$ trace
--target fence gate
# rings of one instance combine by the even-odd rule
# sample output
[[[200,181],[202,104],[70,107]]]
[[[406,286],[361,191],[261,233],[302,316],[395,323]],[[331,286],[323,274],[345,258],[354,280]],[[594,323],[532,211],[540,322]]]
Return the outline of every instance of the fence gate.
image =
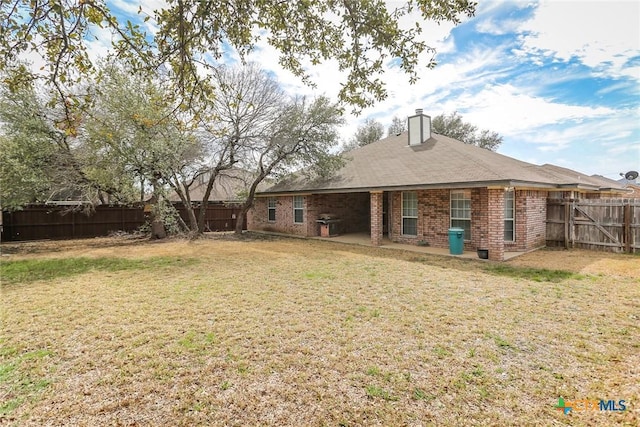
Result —
[[[580,248],[618,252],[635,253],[640,247],[640,199],[587,199],[583,200],[571,199],[549,199],[547,203],[547,246],[562,246],[566,248]]]

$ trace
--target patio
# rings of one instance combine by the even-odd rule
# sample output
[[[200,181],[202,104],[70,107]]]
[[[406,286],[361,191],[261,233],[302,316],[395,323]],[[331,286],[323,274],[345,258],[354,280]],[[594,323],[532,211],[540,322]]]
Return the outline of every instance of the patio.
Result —
[[[392,242],[385,236],[382,241],[381,248],[385,248],[403,250],[428,254],[447,256],[470,259],[479,259],[476,251],[466,251],[459,255],[451,255],[448,248],[444,248],[425,246],[419,246]],[[349,244],[373,247],[369,233],[349,233],[331,237],[311,237],[314,239],[324,240]],[[505,261],[526,253],[527,252],[504,252],[504,259]]]

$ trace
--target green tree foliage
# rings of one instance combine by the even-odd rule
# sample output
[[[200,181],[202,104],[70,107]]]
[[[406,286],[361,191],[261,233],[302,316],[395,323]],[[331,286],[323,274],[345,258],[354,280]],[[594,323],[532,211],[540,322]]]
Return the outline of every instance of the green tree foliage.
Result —
[[[83,96],[84,105],[60,108],[54,102],[49,110],[31,88],[13,92],[6,87],[0,105],[0,119],[8,124],[0,140],[4,165],[1,176],[5,205],[16,206],[43,198],[62,189],[95,204],[103,193],[119,200],[133,200],[135,186],[152,189],[156,207],[153,214],[167,225],[175,218],[166,204],[167,192],[172,190],[181,198],[189,213],[189,222],[182,225],[195,233],[204,232],[204,215],[213,185],[222,173],[231,169],[240,169],[248,192],[242,215],[251,207],[257,186],[269,176],[281,176],[293,170],[303,170],[314,176],[328,176],[342,163],[330,152],[337,140],[337,126],[342,124],[341,110],[324,96],[313,100],[288,97],[273,78],[253,64],[234,68],[220,67],[214,77],[217,96],[207,102],[186,108],[162,83],[158,74],[131,73],[119,62],[105,62],[100,68],[99,78]],[[190,192],[196,182],[206,182],[206,190],[202,200],[192,201]],[[66,111],[74,112],[73,120],[68,120]]]
[[[103,28],[113,32],[113,53],[128,58],[133,67],[166,65],[170,70],[176,87],[185,95],[207,94],[207,73],[202,73],[198,66],[215,66],[215,62],[221,60],[227,46],[231,47],[244,59],[254,48],[258,38],[264,39],[279,52],[279,63],[309,84],[314,84],[310,77],[309,67],[327,61],[335,61],[339,70],[347,74],[339,94],[340,100],[360,109],[388,96],[381,78],[384,63],[394,59],[412,82],[418,79],[420,58],[428,58],[427,67],[435,67],[434,50],[418,38],[426,25],[447,22],[459,23],[462,16],[472,16],[476,3],[468,0],[408,0],[397,3],[380,0],[353,0],[338,2],[331,0],[305,1],[256,0],[205,1],[197,0],[168,0],[164,8],[153,11],[140,11],[140,20],[154,19],[159,30],[152,36],[130,21],[119,22],[103,0],[47,0],[43,1],[7,0],[0,4],[0,64],[6,67],[26,52],[39,54],[44,60],[48,76],[62,92],[61,86],[90,71],[93,65],[88,54],[88,40],[95,36],[96,29]],[[11,85],[25,77],[27,70],[23,68],[12,77]],[[414,12],[417,18],[414,22],[406,16]]]
[[[25,84],[12,91],[6,86],[0,87],[0,122],[2,122],[2,133],[0,137],[2,167],[0,171],[0,201],[4,208],[15,209],[27,203],[71,199],[86,202],[88,206],[111,195],[112,200],[128,200],[132,190],[131,183],[119,169],[112,169],[105,173],[98,172],[93,166],[86,162],[85,151],[79,143],[79,124],[82,120],[82,109],[77,104],[78,96],[75,103],[68,99],[62,102],[51,102],[51,98],[37,93],[33,85]]]
[[[358,128],[356,132],[349,142],[345,144],[344,151],[347,151],[370,144],[379,140],[384,136],[384,128],[381,123],[368,117]]]
[[[49,129],[44,120],[36,115],[22,116],[27,111],[38,111],[39,106],[33,92],[28,93],[22,92],[8,99],[6,91],[0,100],[0,121],[4,122],[3,132],[0,136],[0,204],[3,209],[15,209],[32,202],[45,201],[49,197],[51,185],[50,180],[51,159],[55,156],[55,145],[48,136]],[[18,120],[24,117],[25,120]]]
[[[137,181],[144,192],[144,183],[150,183],[154,201],[154,218],[158,218],[166,225],[173,221],[176,212],[166,202],[167,185],[175,186],[196,172],[204,153],[200,140],[194,134],[193,115],[182,111],[175,103],[173,94],[163,87],[158,75],[128,72],[121,63],[107,62],[100,69],[100,78],[93,86],[93,100],[83,124],[83,136],[80,144],[86,153],[84,161],[98,173],[106,174],[119,170],[121,174]],[[196,223],[192,219],[190,228],[197,229]],[[160,238],[164,233],[156,226]],[[114,181],[118,176],[111,176]]]
[[[477,126],[464,122],[462,116],[456,112],[448,114],[440,114],[432,119],[432,130],[437,133],[443,135],[453,138],[468,144],[474,145],[494,151],[499,147],[503,139],[497,132],[486,130],[478,130]]]

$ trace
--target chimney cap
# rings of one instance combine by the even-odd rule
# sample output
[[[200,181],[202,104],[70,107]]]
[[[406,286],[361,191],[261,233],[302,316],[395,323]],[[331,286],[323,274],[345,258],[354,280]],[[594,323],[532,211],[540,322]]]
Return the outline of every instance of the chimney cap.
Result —
[[[417,108],[415,111],[416,114],[419,115],[423,113],[423,109],[421,108]]]

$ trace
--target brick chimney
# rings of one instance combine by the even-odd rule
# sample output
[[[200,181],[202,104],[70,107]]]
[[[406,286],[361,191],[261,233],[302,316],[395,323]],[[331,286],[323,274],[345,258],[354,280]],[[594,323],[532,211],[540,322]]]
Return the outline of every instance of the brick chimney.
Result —
[[[416,115],[408,117],[408,142],[410,146],[420,145],[430,138],[431,134],[431,119],[429,115],[424,115],[422,109],[416,109]]]

